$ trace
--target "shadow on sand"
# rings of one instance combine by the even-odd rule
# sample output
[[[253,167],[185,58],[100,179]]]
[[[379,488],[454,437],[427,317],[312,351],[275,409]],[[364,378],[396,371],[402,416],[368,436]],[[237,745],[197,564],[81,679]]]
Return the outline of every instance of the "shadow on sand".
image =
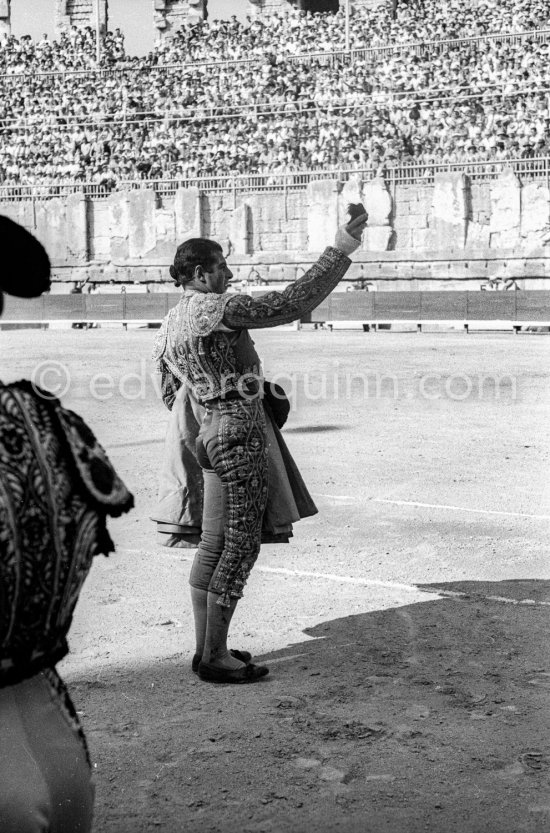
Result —
[[[270,676],[254,686],[215,686],[201,682],[190,672],[188,656],[175,656],[153,665],[119,667],[94,679],[70,681],[76,704],[82,710],[93,757],[97,762],[97,830],[106,833],[138,833],[158,829],[171,833],[182,831],[271,831],[277,833],[421,833],[505,833],[550,829],[550,802],[547,791],[550,772],[550,662],[548,652],[550,581],[525,580],[424,585],[426,602],[327,621],[305,631],[308,639],[257,659],[270,665]]]

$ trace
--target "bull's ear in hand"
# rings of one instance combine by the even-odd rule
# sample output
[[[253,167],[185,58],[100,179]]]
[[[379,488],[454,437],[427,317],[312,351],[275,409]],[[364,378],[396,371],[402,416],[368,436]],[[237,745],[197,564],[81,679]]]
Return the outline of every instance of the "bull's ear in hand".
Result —
[[[348,204],[347,208],[347,212],[349,216],[351,221],[362,215],[367,213],[365,208],[361,202],[357,204]]]

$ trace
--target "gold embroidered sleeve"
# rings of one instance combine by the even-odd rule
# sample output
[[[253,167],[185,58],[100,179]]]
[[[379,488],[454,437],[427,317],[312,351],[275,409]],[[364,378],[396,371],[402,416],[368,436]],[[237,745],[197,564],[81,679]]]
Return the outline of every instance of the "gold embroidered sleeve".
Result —
[[[299,279],[282,291],[273,291],[256,298],[246,295],[238,294],[229,296],[223,315],[223,324],[232,329],[272,327],[288,323],[301,318],[321,303],[336,286],[349,267],[351,262],[349,258],[337,249],[328,247],[316,263]]]

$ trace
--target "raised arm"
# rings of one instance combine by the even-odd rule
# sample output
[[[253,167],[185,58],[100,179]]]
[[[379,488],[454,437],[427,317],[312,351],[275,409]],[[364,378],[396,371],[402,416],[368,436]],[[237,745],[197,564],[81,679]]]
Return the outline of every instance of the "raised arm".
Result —
[[[271,327],[289,323],[302,317],[321,303],[336,286],[347,270],[351,262],[349,258],[337,249],[327,248],[320,258],[302,277],[291,284],[284,291],[271,291],[257,298],[240,294],[232,295],[225,306],[223,324],[232,329]]]
[[[328,247],[314,265],[299,279],[282,291],[273,291],[256,298],[246,295],[237,294],[230,297],[225,305],[222,324],[231,329],[250,329],[272,327],[288,323],[301,318],[320,304],[336,286],[346,272],[351,263],[349,256],[359,245],[361,236],[367,218],[365,214],[338,230],[335,247]]]

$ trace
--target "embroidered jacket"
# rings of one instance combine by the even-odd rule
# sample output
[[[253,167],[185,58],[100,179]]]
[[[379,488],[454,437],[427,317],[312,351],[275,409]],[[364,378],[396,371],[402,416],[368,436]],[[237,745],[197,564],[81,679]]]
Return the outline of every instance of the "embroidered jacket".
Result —
[[[117,475],[88,426],[74,413],[65,409],[47,392],[33,390],[30,383],[22,382],[11,385],[0,385],[0,686],[16,682],[56,663],[68,652],[66,637],[80,590],[95,555],[115,549],[106,528],[106,515],[117,516],[133,507],[133,498]]]
[[[225,396],[229,393],[242,391],[241,386],[249,379],[253,381],[260,375],[260,361],[247,330],[282,325],[302,317],[316,307],[335,287],[349,267],[351,260],[337,249],[329,247],[309,271],[281,292],[273,291],[256,298],[241,294],[228,294],[202,293],[196,290],[185,290],[181,300],[167,315],[158,334],[153,355],[163,376],[163,390],[174,386],[169,380],[170,374],[181,383],[186,382],[200,402]]]

